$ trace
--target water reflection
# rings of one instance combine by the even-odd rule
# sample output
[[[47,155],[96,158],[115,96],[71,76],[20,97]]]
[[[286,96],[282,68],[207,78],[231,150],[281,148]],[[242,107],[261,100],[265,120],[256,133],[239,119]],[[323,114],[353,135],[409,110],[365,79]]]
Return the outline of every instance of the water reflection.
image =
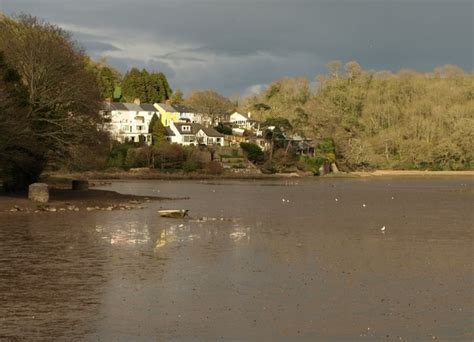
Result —
[[[146,244],[150,242],[150,235],[148,225],[138,222],[127,222],[122,225],[109,227],[105,228],[101,225],[96,225],[96,232],[101,234],[101,239],[107,241],[112,245],[125,246],[134,246],[142,244]]]
[[[250,227],[244,227],[237,225],[233,227],[233,231],[229,235],[230,239],[234,241],[235,242],[247,241],[248,243],[250,240]]]
[[[182,223],[178,225],[171,225],[169,228],[165,228],[161,231],[159,239],[156,240],[155,248],[156,250],[163,247],[168,244],[172,244],[176,243],[178,244],[193,241],[200,238],[200,235],[192,233],[190,225]]]

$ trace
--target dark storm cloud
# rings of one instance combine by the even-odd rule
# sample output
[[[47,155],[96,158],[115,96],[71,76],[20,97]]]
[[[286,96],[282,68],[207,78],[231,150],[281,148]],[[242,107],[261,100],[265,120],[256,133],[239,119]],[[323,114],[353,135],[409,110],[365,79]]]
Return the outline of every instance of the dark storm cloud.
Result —
[[[191,88],[213,88],[229,94],[285,76],[305,75],[312,80],[316,74],[324,72],[324,65],[331,59],[358,60],[364,68],[396,70],[403,67],[430,70],[437,65],[449,63],[456,64],[471,72],[473,61],[473,2],[454,0],[447,1],[425,0],[402,1],[398,0],[311,1],[307,0],[141,0],[131,1],[119,0],[83,1],[63,0],[3,0],[3,8],[8,14],[26,12],[59,24],[74,32],[75,38],[95,55],[108,55],[108,60],[122,70],[134,65],[141,67],[154,66],[167,73],[173,86],[187,90]]]

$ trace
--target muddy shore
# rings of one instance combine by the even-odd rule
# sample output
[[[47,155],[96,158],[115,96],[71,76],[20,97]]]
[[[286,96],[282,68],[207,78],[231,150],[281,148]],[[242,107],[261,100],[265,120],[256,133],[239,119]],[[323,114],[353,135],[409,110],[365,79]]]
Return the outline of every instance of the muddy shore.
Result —
[[[29,213],[65,211],[121,210],[142,209],[146,204],[151,202],[165,199],[160,197],[152,196],[127,195],[112,191],[92,189],[84,191],[75,191],[68,189],[62,189],[54,188],[50,190],[50,201],[45,205],[32,202],[27,198],[27,194],[22,192],[10,194],[4,193],[0,193],[0,213]]]
[[[58,178],[65,178],[67,179],[80,178],[100,180],[220,180],[261,180],[274,179],[272,180],[291,178],[311,178],[318,177],[309,172],[297,172],[272,174],[254,173],[251,174],[227,173],[216,175],[201,173],[164,173],[154,170],[141,170],[137,172],[130,171],[116,172],[90,172],[63,174],[54,173],[46,176],[53,179]],[[428,177],[445,176],[474,176],[474,170],[460,171],[432,171],[410,170],[376,170],[372,171],[362,171],[331,173],[321,178],[339,177],[346,178],[366,177],[397,176],[424,176]]]

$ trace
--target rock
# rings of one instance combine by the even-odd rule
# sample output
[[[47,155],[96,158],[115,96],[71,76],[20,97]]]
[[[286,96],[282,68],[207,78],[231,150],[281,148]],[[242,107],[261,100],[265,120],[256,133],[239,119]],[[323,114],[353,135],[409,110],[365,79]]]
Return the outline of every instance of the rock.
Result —
[[[89,184],[88,180],[72,180],[72,190],[81,191],[90,189],[89,188]]]
[[[334,173],[339,173],[339,171],[337,165],[335,163],[331,163],[331,171]]]
[[[28,197],[31,200],[35,202],[42,203],[47,203],[49,200],[49,192],[48,185],[44,183],[34,183],[29,186],[29,190]]]

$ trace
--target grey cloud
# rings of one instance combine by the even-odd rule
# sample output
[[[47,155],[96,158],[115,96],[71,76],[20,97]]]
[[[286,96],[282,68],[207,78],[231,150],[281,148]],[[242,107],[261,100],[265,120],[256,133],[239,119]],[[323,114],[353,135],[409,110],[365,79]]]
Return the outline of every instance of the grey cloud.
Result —
[[[316,0],[142,0],[129,1],[121,0],[81,1],[63,0],[4,0],[4,9],[7,13],[28,12],[54,22],[75,25],[84,29],[79,40],[96,54],[107,53],[119,69],[134,64],[145,67],[150,62],[169,71],[170,80],[173,86],[183,88],[214,88],[228,94],[284,76],[305,75],[312,80],[316,74],[324,72],[324,64],[333,59],[347,60],[357,59],[365,68],[396,70],[403,67],[431,70],[434,66],[447,63],[458,64],[466,70],[472,70],[473,58],[473,3],[469,0],[440,1],[436,0],[387,0],[383,1],[363,0],[320,1]],[[112,52],[100,43],[110,44],[121,50]],[[139,48],[143,56],[131,55],[130,50]],[[93,41],[99,42],[95,47]]]
[[[95,52],[112,51],[116,51],[120,50],[115,46],[111,44],[98,41],[94,41],[80,40],[80,45],[84,47],[86,50]]]

